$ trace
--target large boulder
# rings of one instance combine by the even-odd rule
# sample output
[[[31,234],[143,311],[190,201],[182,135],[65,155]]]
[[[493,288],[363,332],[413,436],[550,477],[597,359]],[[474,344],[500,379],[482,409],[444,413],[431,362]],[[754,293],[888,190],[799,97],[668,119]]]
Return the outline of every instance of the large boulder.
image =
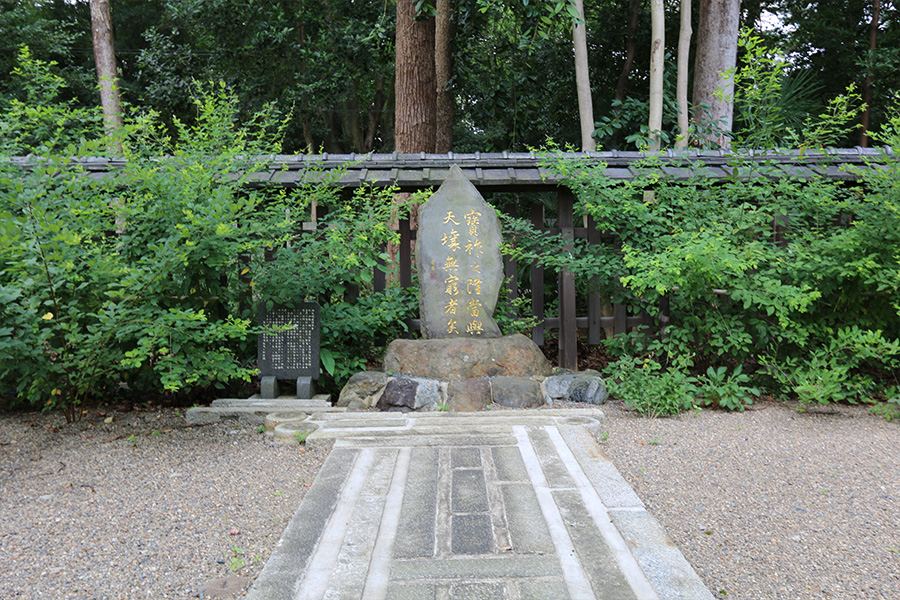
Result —
[[[551,366],[535,343],[521,333],[508,336],[490,339],[470,338],[415,340],[398,339],[390,343],[384,361],[384,370],[389,373],[447,380],[502,376],[516,376],[525,377],[550,375]]]

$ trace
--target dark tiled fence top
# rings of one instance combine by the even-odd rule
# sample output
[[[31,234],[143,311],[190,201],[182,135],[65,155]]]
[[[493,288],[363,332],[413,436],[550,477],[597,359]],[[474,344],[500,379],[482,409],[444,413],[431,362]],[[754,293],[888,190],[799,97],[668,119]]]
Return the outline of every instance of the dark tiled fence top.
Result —
[[[533,191],[559,188],[563,181],[556,173],[541,166],[549,156],[541,153],[451,153],[444,154],[363,154],[277,155],[254,157],[253,162],[258,165],[251,177],[251,184],[293,187],[322,180],[331,176],[328,172],[338,169],[343,170],[334,183],[340,187],[353,188],[368,184],[379,186],[397,185],[405,191],[440,185],[447,176],[451,165],[458,165],[473,184],[482,189],[503,190],[527,189]],[[556,153],[552,156],[605,165],[605,174],[614,179],[632,179],[650,164],[679,179],[708,178],[712,180],[751,176],[782,177],[802,177],[812,174],[823,175],[831,179],[854,181],[860,177],[860,170],[875,168],[896,156],[889,148],[831,149],[821,152],[791,150],[737,153],[721,151],[670,151],[654,153],[624,151]],[[97,157],[73,160],[72,164],[79,165],[97,178],[123,165],[124,161]],[[14,157],[12,163],[26,166],[32,161],[32,157]]]

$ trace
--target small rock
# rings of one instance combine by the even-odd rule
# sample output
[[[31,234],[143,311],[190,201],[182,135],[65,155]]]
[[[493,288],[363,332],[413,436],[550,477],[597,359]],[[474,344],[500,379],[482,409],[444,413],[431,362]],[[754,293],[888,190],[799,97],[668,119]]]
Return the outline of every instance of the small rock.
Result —
[[[377,402],[379,393],[384,389],[391,378],[385,373],[374,371],[367,371],[354,374],[341,391],[337,404],[338,407],[347,407],[352,404],[361,408],[369,408]]]
[[[586,371],[577,373],[568,372],[551,376],[544,380],[543,387],[544,391],[548,397],[557,400],[595,404],[604,404],[607,400],[608,395],[605,383],[596,371]]]
[[[217,578],[209,581],[200,588],[200,599],[222,600],[236,598],[241,594],[250,582],[250,578],[238,576],[231,576],[231,577]]]
[[[465,379],[449,381],[447,393],[447,403],[450,411],[461,412],[471,412],[482,410],[487,404],[491,403],[491,387],[490,382],[486,379]]]
[[[495,377],[491,382],[491,394],[494,403],[513,408],[530,408],[543,405],[545,402],[540,383],[534,380],[522,377]]]
[[[388,382],[380,399],[376,407],[383,411],[398,411],[407,412],[416,408],[416,394],[419,384],[411,379],[397,378]]]
[[[239,529],[235,528],[232,528],[229,533],[229,535],[234,536],[236,536],[240,534],[240,533]]]

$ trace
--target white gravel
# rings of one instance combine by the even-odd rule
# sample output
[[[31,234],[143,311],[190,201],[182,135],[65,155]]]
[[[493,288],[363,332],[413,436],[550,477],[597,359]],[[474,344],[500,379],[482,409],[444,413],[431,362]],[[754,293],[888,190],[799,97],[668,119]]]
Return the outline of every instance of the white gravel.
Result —
[[[0,555],[4,564],[0,572],[0,599],[152,599],[197,597],[200,587],[212,579],[233,576],[254,577],[261,569],[328,452],[278,444],[255,430],[228,425],[186,427],[179,412],[168,409],[143,412],[88,414],[82,422],[66,426],[59,414],[0,415]],[[113,423],[103,423],[111,415]]]
[[[59,415],[0,415],[0,593],[0,598],[83,599],[191,598],[210,579],[235,575],[256,577],[328,452],[276,444],[253,429],[222,425],[187,428],[177,411],[163,409],[144,412],[89,414],[81,424],[63,425]],[[667,419],[641,419],[613,400],[603,408],[607,416],[599,443],[718,598],[747,600],[864,599],[900,599],[900,425],[869,415],[865,407],[840,406],[799,414],[793,404],[771,403],[742,414],[708,410]]]
[[[815,408],[804,414],[796,412],[797,404],[767,403],[761,409],[740,413],[704,411],[666,419],[645,419],[626,411],[618,401],[603,407],[607,416],[600,445],[659,521],[716,597],[732,600],[900,599],[900,424],[869,415],[865,406],[842,406]]]

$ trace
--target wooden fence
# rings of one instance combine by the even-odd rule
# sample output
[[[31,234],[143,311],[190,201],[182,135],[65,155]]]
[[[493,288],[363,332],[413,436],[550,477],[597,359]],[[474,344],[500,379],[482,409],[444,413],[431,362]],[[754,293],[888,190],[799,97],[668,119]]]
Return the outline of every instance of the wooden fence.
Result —
[[[325,178],[337,184],[348,194],[362,185],[395,186],[404,192],[438,187],[447,176],[452,165],[457,165],[487,199],[494,192],[554,192],[557,196],[557,215],[545,215],[542,204],[532,203],[528,217],[536,228],[551,234],[560,233],[565,239],[586,238],[590,244],[612,243],[609,235],[596,229],[591,221],[574,223],[574,197],[559,175],[542,167],[542,158],[532,153],[461,154],[452,152],[445,155],[401,154],[270,156],[265,159],[267,167],[251,173],[252,186],[296,187]],[[863,170],[875,167],[892,151],[879,148],[832,149],[819,153],[792,150],[746,153],[734,162],[734,156],[724,151],[668,151],[650,155],[659,170],[676,179],[704,178],[710,180],[765,176],[769,178],[819,176],[833,180],[856,181]],[[555,284],[559,309],[556,315],[546,314],[544,305],[545,289],[555,283],[545,281],[545,275],[539,267],[532,265],[530,271],[531,309],[538,322],[532,333],[535,342],[542,345],[547,329],[559,330],[559,366],[576,369],[577,329],[587,329],[587,343],[599,343],[606,329],[618,334],[640,325],[664,327],[668,321],[666,297],[662,298],[659,316],[655,323],[646,315],[628,315],[625,305],[613,304],[610,316],[602,316],[603,301],[596,293],[578,301],[573,274],[561,272]],[[639,165],[649,157],[643,152],[610,152],[564,153],[562,157],[601,165],[610,179],[628,180],[646,168]],[[412,284],[413,263],[411,247],[417,233],[407,220],[399,223],[401,241],[399,252],[399,283],[406,288]],[[115,160],[85,159],[82,166],[95,177],[118,166]],[[504,268],[513,283],[507,291],[509,297],[517,297],[522,291],[515,284],[518,265],[508,259]],[[375,291],[384,291],[386,284],[383,272],[376,270]],[[316,215],[314,206],[308,227],[315,228]],[[11,159],[27,165],[28,156]],[[410,325],[416,329],[419,323],[414,319]],[[580,316],[576,307],[583,307]],[[776,230],[784,224],[775,223]]]

